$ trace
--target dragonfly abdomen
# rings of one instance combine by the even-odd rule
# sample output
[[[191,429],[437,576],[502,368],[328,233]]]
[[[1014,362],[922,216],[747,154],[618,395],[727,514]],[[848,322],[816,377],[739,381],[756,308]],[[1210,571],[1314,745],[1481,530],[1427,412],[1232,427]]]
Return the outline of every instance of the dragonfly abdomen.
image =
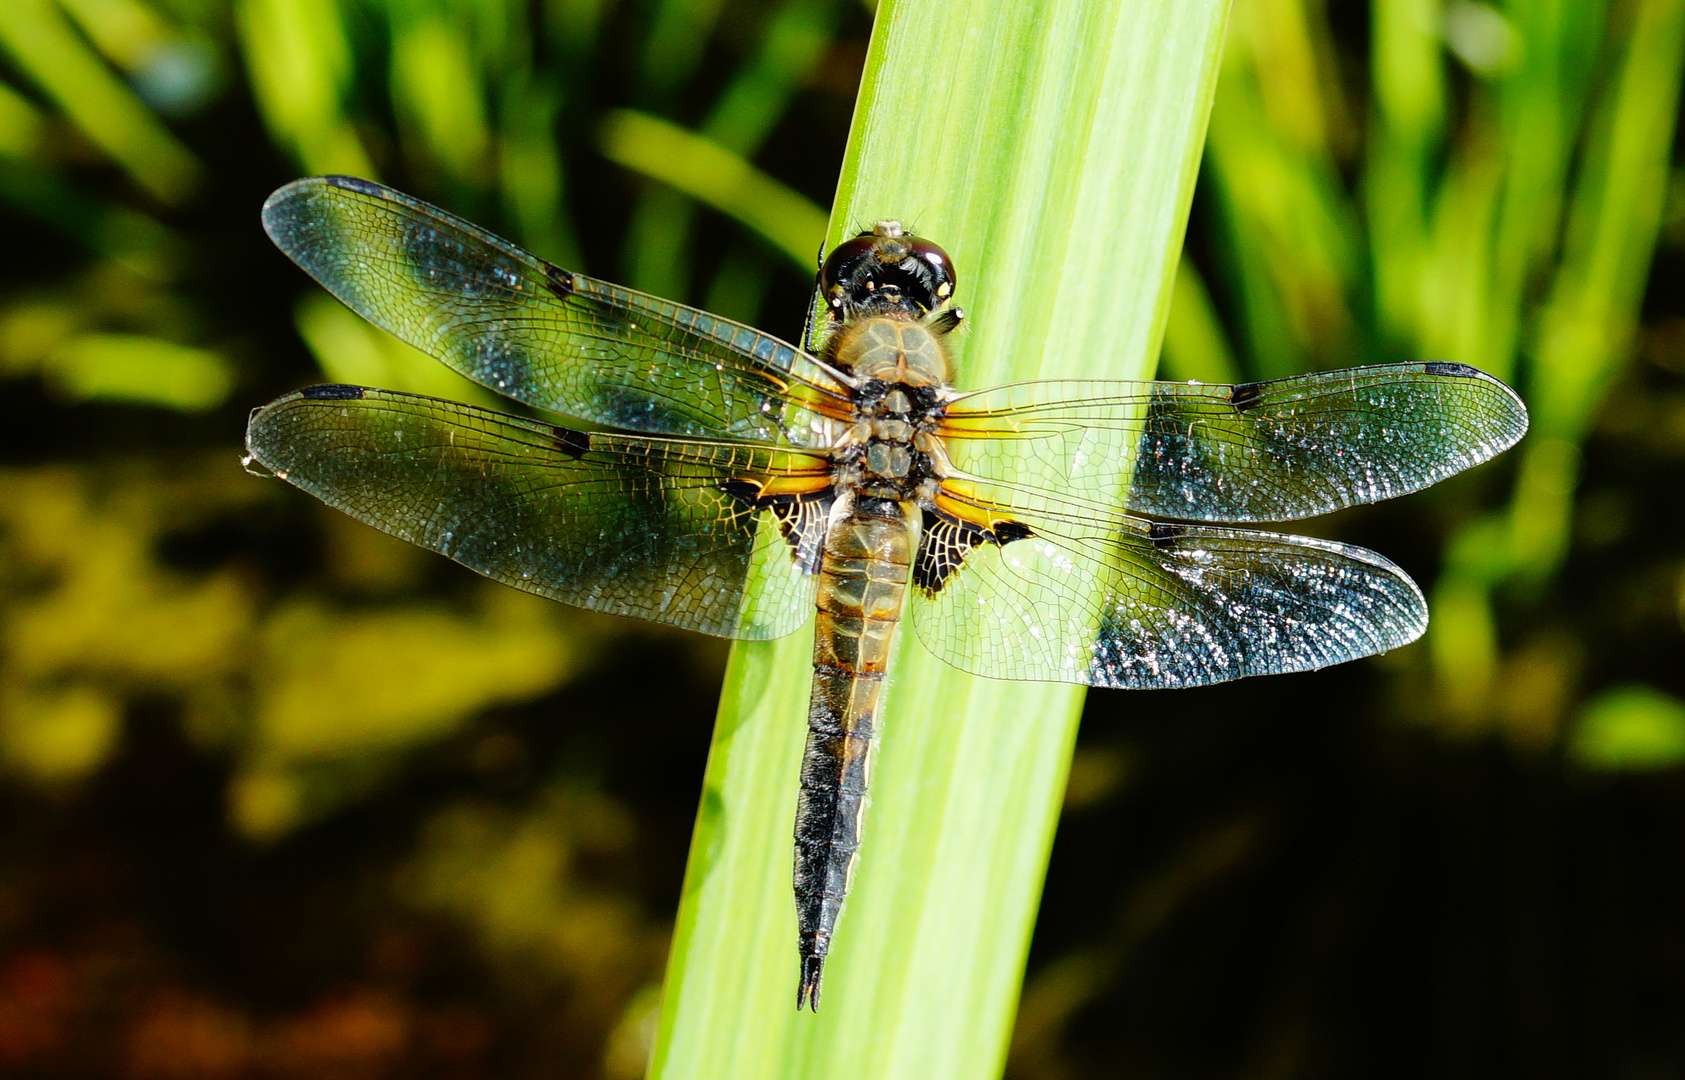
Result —
[[[797,1005],[817,1009],[824,959],[848,888],[858,847],[879,698],[906,589],[917,536],[915,510],[906,502],[845,494],[850,503],[833,518],[827,532],[818,585],[813,682],[795,828],[795,887],[802,972]]]

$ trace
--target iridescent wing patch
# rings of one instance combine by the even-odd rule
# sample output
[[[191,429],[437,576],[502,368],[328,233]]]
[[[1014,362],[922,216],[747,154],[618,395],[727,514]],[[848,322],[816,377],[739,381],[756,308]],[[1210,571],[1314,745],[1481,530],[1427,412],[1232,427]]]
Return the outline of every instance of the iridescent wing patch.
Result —
[[[1324,372],[1272,381],[1234,385],[1163,382],[1052,381],[1003,385],[956,398],[941,432],[957,469],[1012,489],[1012,502],[1025,506],[1118,505],[1122,477],[1128,477],[1128,510],[1198,522],[1292,521],[1413,492],[1497,455],[1526,432],[1527,411],[1511,389],[1475,368],[1453,364],[1402,364]]]
[[[847,414],[844,390],[810,356],[772,336],[706,312],[559,268],[443,210],[380,185],[348,177],[314,177],[293,182],[271,195],[263,210],[264,227],[279,248],[355,312],[476,382],[529,406],[625,430],[679,437],[754,440],[801,447],[827,446],[835,436],[830,418]]]
[[[1392,562],[1361,548],[1316,539],[1185,522],[1248,523],[1299,519],[1418,490],[1508,449],[1527,429],[1526,409],[1510,388],[1473,368],[1452,364],[1415,364],[1345,370],[1235,386],[1176,383],[1048,382],[1002,386],[958,397],[947,410],[942,434],[957,475],[944,482],[942,500],[954,519],[927,526],[914,576],[923,593],[912,610],[919,637],[934,653],[963,670],[994,677],[1130,688],[1193,686],[1262,674],[1309,670],[1399,647],[1423,633],[1428,613],[1418,588]]]
[[[325,386],[283,397],[252,414],[247,443],[251,459],[327,503],[376,528],[449,557],[497,581],[590,610],[630,616],[728,638],[771,639],[792,632],[812,615],[816,556],[804,562],[792,552],[817,549],[814,515],[801,513],[805,492],[823,491],[830,480],[825,455],[771,446],[588,433],[426,397],[357,387]]]
[[[1152,522],[1096,510],[1091,514],[1020,513],[1018,536],[973,545],[960,570],[915,597],[911,616],[920,641],[941,659],[965,671],[996,678],[1062,682],[1128,689],[1190,687],[1258,675],[1309,670],[1389,650],[1414,640],[1426,629],[1426,604],[1414,583],[1387,559],[1362,548],[1304,537],[1201,525]]]

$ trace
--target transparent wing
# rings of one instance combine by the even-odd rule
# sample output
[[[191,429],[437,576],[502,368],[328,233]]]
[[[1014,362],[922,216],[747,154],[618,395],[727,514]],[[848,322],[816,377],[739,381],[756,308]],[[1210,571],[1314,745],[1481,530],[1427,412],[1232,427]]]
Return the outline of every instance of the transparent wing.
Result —
[[[948,566],[950,573],[922,576],[911,614],[919,638],[935,655],[965,671],[994,678],[1064,682],[1116,688],[1174,688],[1318,668],[1393,649],[1422,635],[1428,618],[1425,603],[1414,583],[1390,561],[1365,549],[1316,539],[1218,527],[1156,523],[1095,510],[1091,521],[1078,516],[1018,515],[1029,534],[1003,542],[966,538],[962,531],[939,527],[924,534],[918,570]]]
[[[822,455],[741,444],[699,444],[574,431],[437,399],[357,387],[325,386],[286,396],[254,412],[246,433],[249,457],[328,504],[392,535],[426,547],[508,585],[589,609],[640,618],[730,638],[768,639],[792,632],[813,612],[812,560],[796,559],[780,528],[761,528],[777,512],[746,495],[776,483],[810,489],[825,484],[829,466]]]
[[[613,427],[681,437],[748,439],[797,446],[825,446],[831,436],[818,407],[844,414],[835,383],[808,355],[769,335],[690,307],[562,270],[451,214],[380,185],[348,177],[303,178],[276,191],[263,207],[264,228],[282,251],[355,312],[484,386],[529,405]]]
[[[1139,512],[1191,520],[1241,522],[1294,520],[1416,491],[1498,454],[1519,440],[1528,426],[1525,406],[1507,385],[1467,365],[1432,363],[1371,366],[1233,386],[1166,382],[1043,382],[1006,385],[962,396],[949,407],[943,433],[956,468],[1012,488],[1012,501],[1023,508],[1059,507],[1069,501],[1115,505],[1123,465],[1134,464],[1126,506]]]

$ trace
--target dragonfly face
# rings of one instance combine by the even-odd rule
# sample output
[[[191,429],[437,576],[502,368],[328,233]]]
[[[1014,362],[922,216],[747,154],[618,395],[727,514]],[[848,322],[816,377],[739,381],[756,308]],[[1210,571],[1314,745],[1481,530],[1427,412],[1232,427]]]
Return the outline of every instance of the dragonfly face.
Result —
[[[470,378],[531,407],[618,429],[593,433],[430,398],[363,387],[315,387],[284,397],[252,414],[246,458],[357,518],[518,588],[588,608],[740,639],[778,638],[815,619],[814,679],[797,811],[795,884],[801,969],[797,1003],[816,1007],[822,969],[850,875],[889,646],[905,613],[922,643],[948,663],[976,675],[1124,688],[1179,687],[1325,666],[1398,647],[1423,633],[1427,610],[1417,587],[1387,559],[1358,547],[1232,526],[1300,518],[1411,492],[1502,452],[1524,434],[1527,412],[1507,386],[1467,365],[1424,363],[1350,369],[1238,386],[1116,381],[1029,382],[961,393],[949,386],[948,334],[959,324],[953,264],[942,249],[888,221],[837,247],[822,264],[810,352],[726,319],[558,268],[434,207],[367,181],[323,176],[286,185],[264,205],[264,226],[284,252],[355,311]]]
[[[864,317],[891,314],[906,318],[922,318],[946,304],[953,294],[956,280],[950,258],[938,245],[928,240],[905,233],[899,221],[879,221],[872,231],[863,233],[833,249],[820,267],[818,289],[834,322],[842,325]]]

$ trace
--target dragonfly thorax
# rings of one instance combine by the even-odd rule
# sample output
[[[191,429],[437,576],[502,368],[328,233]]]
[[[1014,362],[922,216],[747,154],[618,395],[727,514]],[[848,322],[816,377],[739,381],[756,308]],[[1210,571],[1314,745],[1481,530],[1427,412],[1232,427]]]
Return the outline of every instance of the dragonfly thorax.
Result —
[[[904,500],[920,498],[927,487],[944,473],[936,430],[940,426],[944,402],[940,387],[868,379],[857,389],[855,420],[832,450],[835,488],[883,499]]]
[[[892,317],[873,317],[850,324],[832,339],[829,357],[834,364],[863,379],[919,387],[944,387],[949,379],[949,365],[946,346],[939,334],[925,323]]]

